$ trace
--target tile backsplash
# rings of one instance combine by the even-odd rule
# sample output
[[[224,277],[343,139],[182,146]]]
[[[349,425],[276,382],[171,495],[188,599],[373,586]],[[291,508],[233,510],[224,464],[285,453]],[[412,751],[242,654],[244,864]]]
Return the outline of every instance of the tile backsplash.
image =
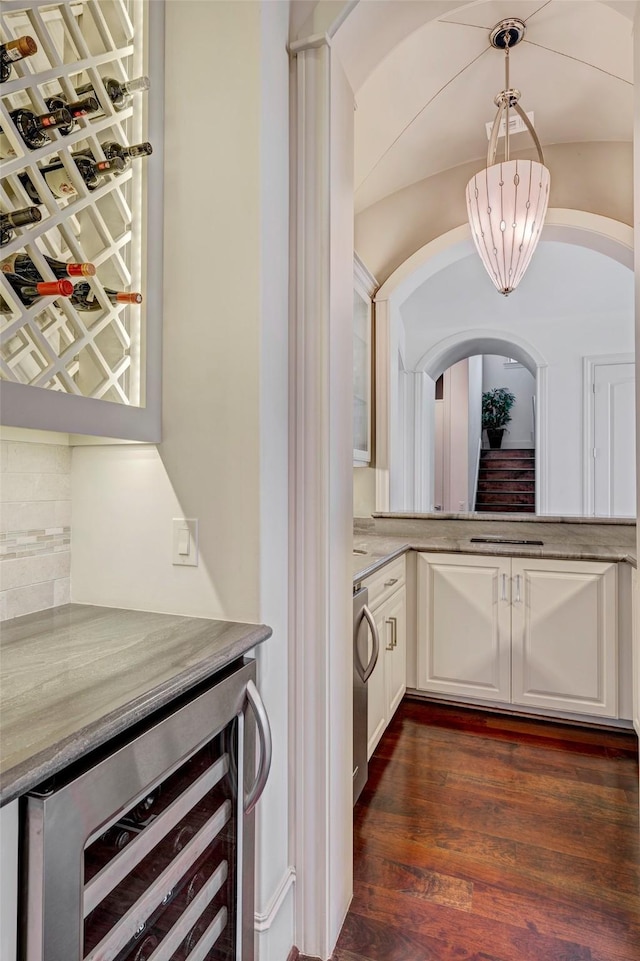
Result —
[[[66,603],[70,596],[71,482],[71,448],[65,445],[1,440],[0,445],[0,621]]]

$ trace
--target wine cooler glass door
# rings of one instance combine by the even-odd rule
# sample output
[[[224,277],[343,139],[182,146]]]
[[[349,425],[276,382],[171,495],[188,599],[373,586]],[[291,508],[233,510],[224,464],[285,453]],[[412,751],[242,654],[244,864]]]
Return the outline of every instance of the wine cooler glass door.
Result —
[[[200,961],[253,961],[253,807],[267,777],[271,746],[267,720],[253,681],[255,663],[250,662],[82,774],[48,792],[32,792],[27,803],[28,860],[26,961]],[[260,760],[257,776],[254,765],[256,728],[260,741]],[[72,930],[68,918],[83,919],[77,930]]]

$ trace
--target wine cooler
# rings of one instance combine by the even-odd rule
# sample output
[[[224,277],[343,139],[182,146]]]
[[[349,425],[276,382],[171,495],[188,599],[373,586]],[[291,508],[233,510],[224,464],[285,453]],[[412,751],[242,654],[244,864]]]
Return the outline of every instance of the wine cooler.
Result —
[[[247,661],[214,684],[147,724],[109,751],[104,750],[91,766],[75,767],[27,795],[25,812],[22,958],[29,961],[250,961],[254,958],[254,807],[265,785],[272,757],[269,723],[254,682],[255,662]]]

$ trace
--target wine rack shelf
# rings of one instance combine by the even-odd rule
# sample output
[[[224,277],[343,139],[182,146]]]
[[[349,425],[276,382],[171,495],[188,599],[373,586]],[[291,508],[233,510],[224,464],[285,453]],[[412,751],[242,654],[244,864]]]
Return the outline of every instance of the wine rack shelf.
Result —
[[[9,79],[0,85],[0,126],[4,135],[4,156],[0,165],[0,210],[8,212],[33,205],[33,187],[40,198],[41,221],[15,230],[13,238],[0,249],[0,261],[17,253],[26,253],[45,281],[56,279],[45,259],[94,263],[96,275],[82,279],[90,284],[94,310],[78,310],[70,298],[45,296],[25,307],[4,274],[0,273],[0,378],[3,423],[144,440],[159,440],[159,379],[160,375],[162,188],[162,4],[137,0],[60,0],[54,3],[4,0],[0,9],[0,41],[5,42],[28,34],[37,42],[37,54],[14,62]],[[23,107],[38,115],[48,113],[47,99],[61,95],[68,103],[79,99],[78,87],[92,85],[101,109],[77,119],[71,132],[64,136],[55,128],[46,131],[50,142],[33,150],[25,144],[10,113]],[[128,145],[150,140],[155,150],[150,157],[130,162],[121,173],[104,175],[96,189],[89,189],[72,155],[90,152],[97,162],[106,158],[102,146],[109,141]],[[115,109],[102,80],[110,76],[120,82],[145,75],[150,76],[151,90],[131,96],[123,109]],[[54,193],[41,171],[45,165],[60,161],[71,188],[62,197]],[[142,305],[111,303],[106,290],[141,291]]]

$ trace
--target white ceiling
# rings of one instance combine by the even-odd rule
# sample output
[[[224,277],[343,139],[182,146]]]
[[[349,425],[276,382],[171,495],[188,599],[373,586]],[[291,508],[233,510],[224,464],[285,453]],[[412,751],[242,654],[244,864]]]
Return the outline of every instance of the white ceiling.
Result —
[[[589,0],[480,0],[469,4],[444,0],[361,0],[336,34],[334,43],[356,94],[355,133],[356,212],[407,186],[450,168],[476,159],[482,168],[487,148],[486,124],[495,115],[494,95],[504,87],[504,55],[490,46],[488,32],[502,18],[515,16],[527,21],[525,39],[511,54],[511,85],[522,91],[521,104],[526,111],[534,111],[536,129],[542,144],[594,141],[631,141],[633,123],[632,0],[608,3]],[[522,132],[511,139],[513,151],[531,146],[529,135]]]

